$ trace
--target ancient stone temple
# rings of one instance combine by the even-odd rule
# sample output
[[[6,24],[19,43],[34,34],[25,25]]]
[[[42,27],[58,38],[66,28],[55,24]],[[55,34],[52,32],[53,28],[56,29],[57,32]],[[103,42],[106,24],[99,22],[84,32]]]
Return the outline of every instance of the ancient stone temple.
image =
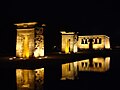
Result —
[[[30,22],[26,23],[19,23],[15,24],[17,27],[17,32],[16,47],[16,57],[21,57],[25,58],[34,57],[44,56],[44,30],[46,25],[44,24],[40,24],[36,22]]]
[[[110,49],[110,38],[108,36],[104,35],[89,35],[87,36],[78,36],[78,48],[81,49],[96,49],[94,50],[101,49]]]
[[[73,53],[77,52],[77,33],[73,32],[69,32],[61,31],[62,37],[62,50],[61,51],[66,53],[75,52]]]
[[[62,41],[61,39],[62,43],[61,41],[62,45],[62,50],[61,51],[66,53],[75,52],[73,53],[78,52],[78,48],[79,50],[88,49],[100,50],[103,49],[110,49],[110,38],[108,36],[104,35],[92,35],[78,36],[78,33],[73,32],[69,32],[61,31],[62,35]]]

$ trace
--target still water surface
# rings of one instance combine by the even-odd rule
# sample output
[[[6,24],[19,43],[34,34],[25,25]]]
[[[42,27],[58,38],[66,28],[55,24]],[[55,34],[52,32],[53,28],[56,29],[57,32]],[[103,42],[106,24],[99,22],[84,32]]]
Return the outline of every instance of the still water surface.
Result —
[[[118,53],[114,53],[109,56],[103,57],[99,57],[87,58],[83,60],[74,61],[74,62],[60,64],[54,65],[49,65],[46,67],[33,70],[20,69],[16,69],[16,74],[17,90],[54,90],[70,90],[68,89],[77,90],[101,90],[113,88],[114,89],[119,87],[117,81],[119,81],[119,56],[120,54]]]

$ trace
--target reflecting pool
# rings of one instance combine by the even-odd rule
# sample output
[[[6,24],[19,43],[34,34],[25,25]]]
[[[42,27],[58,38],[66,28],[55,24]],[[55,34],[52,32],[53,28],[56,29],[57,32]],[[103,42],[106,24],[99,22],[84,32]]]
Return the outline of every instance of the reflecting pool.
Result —
[[[16,78],[17,86],[17,90],[43,90],[44,78],[44,68],[40,68],[40,69],[31,70],[23,69],[16,69]]]
[[[71,79],[70,80],[78,79],[78,73],[83,72],[104,72],[108,70],[109,70],[110,66],[110,57],[97,57],[95,58],[87,59],[73,62],[62,64],[62,76],[61,80]]]

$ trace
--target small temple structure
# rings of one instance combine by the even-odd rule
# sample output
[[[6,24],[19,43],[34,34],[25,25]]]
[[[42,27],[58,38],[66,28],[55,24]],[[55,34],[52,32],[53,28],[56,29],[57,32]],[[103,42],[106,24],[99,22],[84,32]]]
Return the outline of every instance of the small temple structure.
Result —
[[[61,47],[62,45],[62,50],[60,51],[67,53],[74,52],[74,53],[78,51],[77,48],[77,42],[78,36],[77,38],[78,31],[77,33],[73,32],[69,32],[61,31],[62,35],[62,42],[60,43],[62,43]]]
[[[90,49],[95,50],[99,50],[110,49],[110,38],[108,36],[104,35],[92,35],[78,36],[78,31],[77,33],[73,32],[69,32],[61,31],[62,36],[62,40],[60,41],[62,41],[62,45],[60,46],[62,46],[61,51],[66,53],[75,52],[73,53],[78,52],[80,51],[78,50],[92,50]]]

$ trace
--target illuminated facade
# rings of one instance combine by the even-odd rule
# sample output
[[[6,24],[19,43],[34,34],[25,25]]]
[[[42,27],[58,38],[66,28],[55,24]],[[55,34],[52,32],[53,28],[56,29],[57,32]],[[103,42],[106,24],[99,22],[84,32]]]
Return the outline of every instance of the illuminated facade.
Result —
[[[94,50],[101,49],[110,49],[110,38],[108,36],[104,35],[90,35],[88,36],[78,36],[78,48],[81,49],[96,49]]]
[[[109,70],[110,66],[110,57],[104,57],[106,58],[100,57],[98,58],[94,58],[92,59],[92,63],[91,62],[90,59],[83,60],[69,63],[63,64],[62,65],[62,75],[61,80],[71,79],[70,80],[78,79],[77,76],[78,78],[78,73],[81,71],[85,71],[100,72],[104,72],[108,70]],[[92,64],[91,66],[90,63],[91,63]]]
[[[62,37],[62,52],[68,53],[73,52],[77,52],[77,33],[73,32],[69,32],[61,31]]]
[[[61,31],[62,35],[62,52],[68,53],[73,52],[74,52],[74,53],[78,51],[78,49],[92,49],[96,50],[101,49],[110,49],[110,38],[108,36],[104,35],[94,35],[82,36],[78,36],[77,33],[73,32],[69,32]]]
[[[108,36],[104,35],[94,35],[82,36],[78,36],[78,34],[74,32],[69,32],[61,31],[62,37],[62,52],[68,53],[73,52],[75,53],[76,51],[77,53],[79,48],[80,50],[83,49],[92,49],[97,50],[106,49],[110,49],[110,38]]]
[[[19,57],[27,58],[35,56],[34,57],[44,56],[44,30],[45,24],[40,25],[36,22],[29,22],[27,23],[19,23],[15,24],[17,27],[17,33],[16,48],[16,56]]]

